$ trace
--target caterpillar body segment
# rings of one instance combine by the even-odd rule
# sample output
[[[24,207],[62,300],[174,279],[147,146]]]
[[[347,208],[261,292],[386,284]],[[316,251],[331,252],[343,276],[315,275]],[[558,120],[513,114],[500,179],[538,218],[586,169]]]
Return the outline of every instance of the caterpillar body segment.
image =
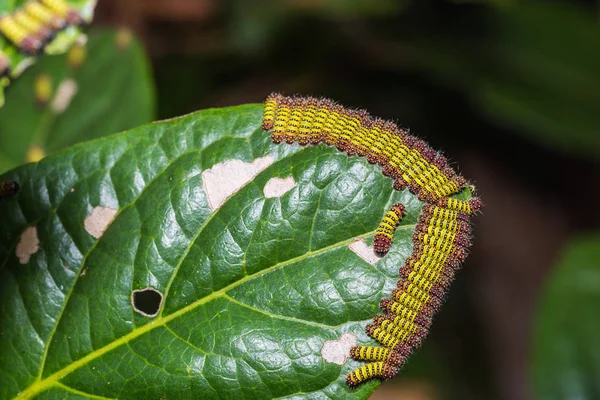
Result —
[[[440,221],[445,222],[447,221],[435,219],[421,218],[418,223],[413,234],[413,239],[416,233],[421,233],[433,236],[447,236],[451,232],[455,232],[460,235],[470,236],[471,230],[469,225],[463,221],[457,220],[449,220],[447,223],[439,224]],[[432,225],[428,223],[432,221]]]
[[[386,347],[374,346],[353,346],[350,351],[350,355],[353,359],[369,361],[381,361],[396,367],[399,367],[403,365],[405,358],[400,354]]]
[[[481,200],[477,197],[467,200],[460,200],[452,198],[443,198],[438,201],[437,205],[440,207],[461,212],[466,214],[471,215],[478,212],[482,206]]]
[[[427,333],[427,329],[406,320],[395,318],[391,319],[374,319],[374,326],[382,328],[395,337],[408,344],[414,347],[419,347]]]
[[[404,303],[398,303],[392,299],[386,298],[381,300],[380,305],[381,309],[387,313],[392,313],[400,315],[405,308],[410,308],[413,312],[417,314],[421,313],[425,319],[431,319],[436,310],[431,306],[426,304],[420,303],[420,308],[416,308],[413,306],[408,306]],[[415,302],[414,304],[419,304]]]
[[[35,55],[40,53],[43,49],[43,43],[37,36],[21,26],[10,13],[0,17],[0,32],[14,44],[22,52],[28,55]]]
[[[302,105],[297,105],[290,108],[290,114],[285,134],[285,139],[286,143],[291,144],[298,140],[298,135],[304,112]]]
[[[272,130],[275,119],[275,114],[281,95],[275,93],[271,93],[265,102],[264,113],[263,111],[262,129],[268,131]]]
[[[28,1],[23,7],[25,12],[41,22],[51,27],[56,31],[63,29],[67,26],[67,21],[63,18],[53,12],[48,8],[37,1]]]
[[[367,380],[374,378],[385,379],[393,378],[397,373],[397,368],[389,364],[382,362],[374,362],[362,366],[349,373],[347,377],[347,384],[351,387],[355,387]]]
[[[317,143],[316,137],[320,134],[322,142],[352,155],[366,156],[369,162],[379,164],[389,173],[395,176],[402,176],[405,181],[410,184],[409,189],[422,200],[438,200],[448,195],[456,193],[462,189],[454,172],[443,163],[441,169],[434,163],[437,153],[423,142],[405,133],[392,123],[375,119],[362,110],[349,110],[327,99],[319,100],[313,98],[293,97],[286,97],[276,94],[271,94],[266,101],[262,128],[271,131],[274,143],[281,143],[284,136],[287,143],[295,143],[301,130],[302,144]],[[301,112],[309,102],[314,106],[309,113]],[[279,113],[279,107],[288,108],[283,113]],[[311,139],[307,140],[309,126]],[[281,115],[282,121],[278,124]]]
[[[399,270],[399,280],[390,297],[382,299],[379,305],[385,314],[375,316],[372,324],[366,326],[366,333],[384,346],[356,346],[351,349],[351,358],[371,362],[347,374],[347,382],[352,388],[372,378],[392,378],[413,350],[420,346],[426,335],[434,314],[442,306],[447,291],[470,246],[471,232],[469,217],[481,208],[481,201],[477,198],[458,200],[450,197],[468,186],[474,192],[467,180],[451,168],[445,156],[392,122],[372,117],[366,111],[347,109],[328,99],[305,97],[287,97],[273,93],[266,101],[262,127],[271,133],[273,142],[292,144],[297,142],[300,146],[322,144],[333,147],[351,156],[364,157],[370,163],[381,167],[383,175],[390,178],[395,190],[407,189],[424,203],[412,236],[413,251]],[[396,203],[385,215],[376,230],[373,242],[375,252],[382,257],[390,250],[395,230],[405,214],[405,207]]]
[[[23,10],[16,10],[12,15],[16,23],[31,34],[35,36],[39,39],[44,43],[48,42],[54,37],[55,33],[51,28],[47,26],[42,22],[34,18],[28,14]]]
[[[84,25],[84,21],[81,15],[72,7],[68,3],[63,0],[40,0],[42,4],[43,4],[53,11],[58,15],[63,18],[67,21],[69,25],[76,26]]]
[[[289,99],[282,97],[277,104],[277,107],[275,113],[275,120],[273,123],[273,129],[271,130],[272,140],[275,143],[281,143],[285,137],[287,132],[287,128],[290,117],[291,111],[290,103]]]

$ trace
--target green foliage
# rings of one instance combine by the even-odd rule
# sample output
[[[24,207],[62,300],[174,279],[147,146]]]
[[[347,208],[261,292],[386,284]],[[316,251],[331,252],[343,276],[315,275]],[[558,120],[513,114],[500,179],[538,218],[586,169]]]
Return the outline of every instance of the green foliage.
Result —
[[[79,68],[72,67],[67,54],[45,57],[23,74],[8,90],[8,102],[0,111],[0,172],[27,162],[27,153],[34,145],[47,154],[81,141],[128,129],[151,121],[154,117],[155,102],[153,85],[147,58],[139,42],[126,31],[98,30],[90,33],[88,42],[85,48],[87,55]],[[74,82],[77,90],[64,112],[56,112],[52,106],[52,98],[57,97],[57,87],[68,81]],[[52,87],[51,98],[41,106],[36,98],[36,81],[42,76],[48,77]]]
[[[393,191],[390,180],[362,158],[350,158],[329,147],[276,146],[260,127],[262,112],[260,104],[208,110],[78,145],[32,164],[25,165],[2,176],[20,181],[23,190],[0,207],[0,256],[3,260],[0,272],[0,381],[0,397],[8,398],[20,393],[60,398],[75,393],[117,398],[210,398],[216,394],[230,398],[366,398],[379,383],[373,381],[352,392],[345,384],[345,375],[360,363],[350,360],[342,366],[324,360],[320,352],[325,340],[337,340],[344,332],[353,332],[361,343],[375,343],[364,334],[364,325],[378,310],[378,302],[395,287],[399,267],[412,248],[411,235],[422,204],[410,193]],[[269,156],[272,163],[228,198],[220,208],[211,210],[204,172],[233,158],[246,163]],[[370,245],[379,220],[393,202],[402,201],[408,210],[389,254],[372,266],[347,247],[357,238],[365,238]],[[152,287],[165,295],[158,317],[150,318],[134,311],[131,304],[132,290]],[[97,205],[118,210],[113,222],[98,240],[87,232],[84,221]],[[17,257],[22,232],[35,225],[40,246],[25,263]],[[272,177],[295,179],[296,186],[281,197],[265,198],[264,187]],[[242,172],[234,168],[231,172],[235,177]]]
[[[600,304],[600,234],[575,239],[565,250],[540,299],[533,340],[533,377],[537,398],[547,400],[573,398],[584,400],[600,398],[600,334],[600,320],[598,316],[598,304]]]
[[[11,79],[16,79],[35,61],[36,57],[28,56],[22,53],[6,39],[0,33],[0,54],[4,53],[9,58],[12,68]],[[70,27],[60,32],[59,32],[45,50],[45,54],[63,54],[70,48],[81,35],[81,29],[77,27]],[[86,20],[91,21],[97,0],[64,0],[75,6]],[[19,8],[29,0],[0,0],[0,15],[10,13]],[[0,109],[4,103],[4,93],[10,82],[7,78],[0,78]]]
[[[487,32],[479,38],[459,36],[438,37],[423,45],[423,66],[435,75],[460,86],[472,99],[474,105],[498,123],[513,127],[519,132],[545,145],[595,158],[600,154],[600,136],[597,131],[600,124],[600,37],[597,20],[581,12],[571,5],[542,2],[515,2],[515,5],[491,9],[485,20]]]

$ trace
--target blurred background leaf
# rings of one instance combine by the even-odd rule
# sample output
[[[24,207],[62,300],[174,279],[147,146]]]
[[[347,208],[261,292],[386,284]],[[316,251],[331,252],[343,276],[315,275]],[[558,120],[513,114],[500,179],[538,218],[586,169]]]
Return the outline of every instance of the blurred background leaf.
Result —
[[[549,400],[558,399],[578,399],[583,400],[600,398],[600,320],[598,316],[598,307],[600,303],[600,233],[578,238],[568,244],[543,290],[538,307],[533,340],[533,376],[537,398]]]
[[[571,5],[525,1],[496,9],[483,15],[487,30],[478,37],[459,35],[437,35],[430,38],[420,47],[423,57],[424,67],[467,93],[475,107],[500,124],[512,127],[530,139],[546,145],[596,158],[600,157],[600,28],[596,18]]]
[[[111,29],[91,31],[86,46],[76,46],[68,54],[45,57],[24,73],[20,79],[12,84],[8,91],[8,102],[0,111],[0,172],[29,161],[36,161],[42,156],[78,142],[129,129],[151,121],[155,118],[155,104],[152,78],[147,57],[138,40],[127,30],[116,31]],[[66,102],[66,108],[61,112],[61,102]]]
[[[10,78],[0,78],[0,109],[3,105],[6,88],[10,85],[11,80],[17,79],[29,66],[33,64],[38,57],[34,57],[26,55],[18,50],[14,45],[0,34],[0,54],[4,53],[10,61],[11,66],[11,70]],[[45,54],[62,54],[69,50],[74,43],[82,36],[82,30],[78,27],[70,27],[58,32],[55,38],[45,47]],[[91,21],[92,19],[97,0],[63,0],[75,7],[81,14],[85,21]],[[28,0],[8,0],[4,1],[0,1],[0,16],[14,11],[24,5]]]

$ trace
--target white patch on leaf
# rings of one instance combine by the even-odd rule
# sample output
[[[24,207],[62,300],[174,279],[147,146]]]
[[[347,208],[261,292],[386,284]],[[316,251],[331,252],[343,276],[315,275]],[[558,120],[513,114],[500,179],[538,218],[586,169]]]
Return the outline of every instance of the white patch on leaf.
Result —
[[[203,186],[208,198],[210,207],[213,211],[221,207],[228,197],[235,193],[263,170],[272,164],[274,160],[270,155],[265,157],[257,158],[251,163],[247,163],[236,159],[214,165],[212,168],[206,170],[202,172]]]
[[[292,176],[291,176],[284,179],[276,177],[270,179],[265,185],[263,190],[265,198],[269,198],[282,197],[286,193],[296,186],[296,182]]]
[[[340,365],[343,365],[350,354],[350,349],[356,345],[357,341],[355,335],[351,333],[344,333],[339,340],[330,340],[325,342],[321,350],[321,354],[325,361],[333,363]]]
[[[363,238],[356,238],[353,242],[349,244],[349,248],[356,254],[365,261],[373,265],[379,261],[381,257],[376,255],[372,246],[368,246]]]
[[[33,226],[25,229],[21,235],[20,241],[17,245],[16,250],[16,255],[19,259],[20,264],[26,264],[29,262],[31,255],[35,254],[39,249],[39,242],[37,234],[37,230],[35,226]]]
[[[85,218],[84,223],[84,227],[88,233],[96,238],[100,238],[106,230],[108,226],[112,223],[117,212],[117,210],[112,208],[101,206],[96,206],[89,215]]]

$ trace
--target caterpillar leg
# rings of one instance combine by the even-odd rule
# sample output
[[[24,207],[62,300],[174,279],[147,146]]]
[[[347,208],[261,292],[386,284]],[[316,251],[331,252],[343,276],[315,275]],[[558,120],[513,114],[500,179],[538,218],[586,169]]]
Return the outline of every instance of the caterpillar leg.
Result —
[[[405,214],[406,210],[404,206],[400,203],[395,203],[383,218],[378,227],[374,239],[374,252],[383,257],[389,251],[393,239],[393,235],[399,223]]]
[[[348,374],[346,381],[351,388],[355,388],[362,383],[374,378],[385,379],[389,379],[393,377],[397,374],[397,369],[392,365],[381,362],[374,362],[369,364],[361,366]]]

